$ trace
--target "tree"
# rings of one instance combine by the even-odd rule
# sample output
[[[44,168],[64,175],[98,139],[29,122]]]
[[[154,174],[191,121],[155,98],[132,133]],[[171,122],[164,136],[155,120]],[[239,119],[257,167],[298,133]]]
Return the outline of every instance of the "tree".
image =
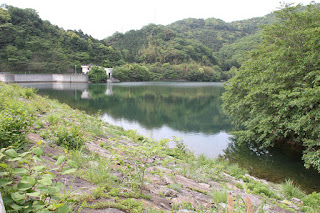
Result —
[[[309,5],[307,10],[301,11],[300,6],[292,7],[286,4],[283,9],[275,13],[279,21],[262,28],[262,44],[250,53],[248,59],[233,78],[229,80],[222,98],[224,102],[223,107],[226,113],[238,127],[245,127],[234,133],[239,142],[254,141],[264,147],[272,146],[281,143],[291,143],[304,148],[303,157],[307,168],[313,166],[320,172],[320,93],[320,41],[320,13],[316,5]]]
[[[93,66],[88,73],[89,80],[94,83],[99,83],[103,82],[107,79],[107,75],[105,70],[104,69],[97,66]]]

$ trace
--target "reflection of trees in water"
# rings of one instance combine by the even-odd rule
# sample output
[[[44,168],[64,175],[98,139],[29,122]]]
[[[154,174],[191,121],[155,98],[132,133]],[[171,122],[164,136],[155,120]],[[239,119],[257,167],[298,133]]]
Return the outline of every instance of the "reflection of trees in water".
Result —
[[[176,130],[190,132],[215,133],[231,128],[228,120],[222,112],[220,107],[221,103],[219,99],[222,91],[222,87],[204,87],[182,88],[151,86],[129,87],[121,87],[113,86],[113,97],[103,97],[99,104],[102,110],[115,118],[124,118],[131,121],[137,121],[142,125],[149,129],[161,127],[165,124]],[[92,99],[101,98],[92,94]],[[90,94],[92,89],[89,87]],[[97,103],[95,100],[92,104]]]
[[[304,168],[303,163],[300,158],[298,158],[291,153],[284,153],[280,151],[276,148],[264,149],[260,149],[257,145],[252,143],[244,144],[238,144],[234,141],[229,144],[226,150],[224,150],[225,154],[224,157],[234,163],[238,164],[242,167],[247,169],[251,175],[274,182],[279,183],[283,182],[287,179],[291,179],[297,184],[298,184],[305,190],[310,192],[315,191],[320,191],[320,175],[316,171],[312,170],[308,170]]]
[[[90,99],[81,99],[81,91],[77,91],[76,94],[67,94],[63,92],[45,91],[49,96],[55,98],[68,104],[75,108],[81,109],[93,114],[99,110],[110,115],[115,118],[124,118],[130,121],[136,121],[148,129],[157,128],[166,125],[176,130],[187,132],[199,132],[207,134],[219,133],[222,130],[227,130],[232,129],[229,121],[222,111],[220,97],[223,91],[223,87],[214,87],[210,86],[204,87],[175,87],[142,85],[133,87],[112,85],[112,95],[106,95],[108,86],[104,84],[90,84],[88,90],[90,94]]]

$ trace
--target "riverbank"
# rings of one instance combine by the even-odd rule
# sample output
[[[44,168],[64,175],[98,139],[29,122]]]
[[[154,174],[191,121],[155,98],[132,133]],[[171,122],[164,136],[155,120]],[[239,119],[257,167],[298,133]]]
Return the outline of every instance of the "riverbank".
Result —
[[[50,173],[56,174],[51,183],[60,182],[65,185],[50,198],[34,196],[37,191],[24,193],[16,184],[22,174],[20,169],[29,169],[22,161],[28,154],[20,154],[21,164],[18,171],[12,175],[3,166],[1,172],[7,172],[7,185],[1,183],[1,190],[6,205],[12,207],[26,205],[29,199],[39,200],[43,199],[44,208],[69,208],[73,212],[102,212],[99,210],[118,212],[252,212],[293,212],[297,211],[312,212],[319,212],[319,194],[306,195],[289,181],[280,185],[270,183],[250,176],[242,169],[223,160],[211,159],[201,156],[197,157],[187,150],[184,145],[179,139],[175,139],[176,147],[171,149],[166,146],[167,140],[155,141],[137,134],[133,130],[125,131],[118,127],[110,125],[102,121],[96,116],[90,116],[78,110],[73,110],[69,106],[36,95],[33,89],[22,89],[15,85],[7,85],[0,83],[0,110],[1,140],[12,144],[11,137],[15,137],[16,145],[25,149],[19,149],[19,154],[29,150],[34,150],[32,160],[33,167],[32,174],[36,177],[38,172],[47,177]],[[40,179],[34,186],[41,193],[52,186]],[[12,164],[5,158],[1,156],[1,163],[14,167],[19,165]],[[24,199],[13,199],[16,194],[11,190],[16,190]],[[0,152],[9,158],[9,148]],[[8,203],[10,196],[15,203]]]

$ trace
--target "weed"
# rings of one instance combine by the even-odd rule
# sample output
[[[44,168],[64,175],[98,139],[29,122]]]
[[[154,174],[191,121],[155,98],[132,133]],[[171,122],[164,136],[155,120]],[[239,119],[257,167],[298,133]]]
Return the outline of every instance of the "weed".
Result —
[[[215,203],[227,203],[228,196],[227,191],[223,190],[214,190],[211,194],[212,198]]]
[[[227,170],[227,171],[229,174],[237,179],[241,178],[241,177],[247,173],[247,171],[243,169],[236,164],[233,164],[229,166]]]
[[[302,198],[302,200],[304,203],[306,205],[310,207],[311,207],[311,211],[307,211],[310,212],[320,212],[320,193],[312,192],[314,193],[309,194]]]
[[[80,129],[80,128],[74,125],[73,124],[70,128],[64,125],[62,126],[60,126],[55,130],[54,135],[56,138],[56,143],[57,145],[65,147],[69,149],[79,149],[84,143],[83,133]]]
[[[115,160],[117,160],[124,169],[123,173],[127,175],[127,183],[131,185],[134,188],[140,189],[141,193],[144,185],[145,179],[145,173],[147,169],[155,165],[161,164],[161,157],[165,156],[165,152],[167,140],[155,141],[151,139],[147,139],[140,143],[142,145],[128,147],[128,146],[119,145],[119,147],[125,155],[119,155],[115,156]]]
[[[83,177],[85,179],[93,183],[100,184],[105,184],[109,182],[110,181],[112,181],[110,173],[110,160],[103,157],[98,156],[91,154],[93,155],[86,155],[83,150],[75,150],[70,152],[71,154],[71,159],[79,163],[79,175]]]
[[[183,188],[181,184],[171,183],[173,184],[169,184],[167,187],[179,192],[181,192],[182,188]]]
[[[292,180],[287,179],[284,183],[280,184],[280,188],[282,192],[282,193],[286,198],[290,200],[291,199],[294,197],[301,199],[302,198],[306,195],[305,194],[300,188],[300,187],[294,185]]]
[[[0,187],[7,212],[36,212],[40,211],[47,212],[48,210],[53,211],[60,210],[58,211],[68,212],[69,208],[65,202],[68,196],[70,196],[70,190],[61,197],[58,195],[64,183],[58,182],[59,176],[72,173],[77,170],[69,167],[68,164],[74,165],[74,161],[67,160],[65,156],[60,156],[56,162],[57,168],[50,169],[43,165],[39,165],[34,162],[42,162],[41,156],[43,153],[40,140],[39,145],[32,148],[28,151],[20,154],[10,147],[1,149],[0,154],[0,166],[1,176]]]
[[[7,105],[5,109],[0,111],[0,140],[1,142],[0,147],[6,147],[10,145],[16,147],[22,146],[25,142],[26,136],[32,126],[32,123],[36,120],[33,113],[32,108],[19,102],[8,102],[4,104]]]
[[[254,192],[252,193],[264,196],[271,198],[279,198],[277,194],[271,190],[270,189],[267,185],[259,181],[253,180],[249,178],[245,178],[245,180],[247,183],[243,185],[243,187],[247,193]]]

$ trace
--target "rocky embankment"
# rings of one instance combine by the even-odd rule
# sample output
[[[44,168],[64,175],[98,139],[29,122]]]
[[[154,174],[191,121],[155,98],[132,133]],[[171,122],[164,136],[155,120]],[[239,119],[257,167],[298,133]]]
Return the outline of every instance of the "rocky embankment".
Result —
[[[31,212],[41,209],[42,212],[148,212],[301,212],[319,212],[320,193],[315,193],[307,195],[295,188],[290,181],[284,184],[278,185],[254,178],[238,166],[230,164],[226,160],[208,158],[202,155],[196,156],[186,149],[182,141],[177,138],[172,139],[175,144],[175,148],[168,148],[167,144],[168,140],[156,141],[137,134],[132,130],[127,131],[104,122],[96,116],[92,116],[50,99],[38,96],[33,89],[23,89],[16,85],[0,84],[0,139],[2,148],[0,154],[0,189],[7,210]]]
[[[118,180],[120,184],[116,186],[117,192],[116,196],[108,195],[92,196],[96,189],[102,188],[103,193],[108,194],[112,189],[87,181],[79,175],[65,175],[59,180],[66,184],[63,191],[71,189],[73,199],[78,201],[73,209],[84,213],[89,212],[156,212],[293,212],[298,211],[303,202],[295,198],[291,200],[270,198],[263,193],[258,195],[243,187],[246,183],[253,182],[261,183],[271,191],[280,194],[275,196],[281,197],[280,190],[278,186],[263,180],[259,180],[247,174],[244,175],[246,182],[241,178],[236,178],[223,171],[217,173],[215,178],[200,181],[201,171],[199,167],[199,174],[193,178],[182,174],[182,168],[188,169],[191,166],[181,161],[171,158],[165,166],[159,162],[147,168],[144,177],[146,181],[139,192],[128,184],[122,183],[122,179],[127,180],[127,175],[122,168],[124,164],[116,161],[120,160],[114,158],[115,152],[121,155],[125,155],[125,152],[119,148],[119,144],[129,147],[136,147],[140,144],[132,142],[129,138],[123,137],[115,143],[113,135],[109,135],[109,137],[97,137],[92,141],[85,144],[86,156],[94,154],[114,162],[108,164],[108,170],[112,178]],[[47,144],[44,149],[44,155],[42,158],[49,163],[55,161],[55,157],[64,154],[64,149],[55,145],[49,145]],[[136,203],[139,207],[116,208],[115,202],[132,198],[131,202]],[[40,140],[46,142],[39,134],[32,133],[28,135],[29,140],[35,143]],[[125,162],[135,168],[136,160],[134,156]],[[164,162],[164,157],[157,159],[156,155],[147,160]],[[93,160],[89,162],[92,167],[98,167],[98,162]],[[81,205],[84,201],[86,205]]]

